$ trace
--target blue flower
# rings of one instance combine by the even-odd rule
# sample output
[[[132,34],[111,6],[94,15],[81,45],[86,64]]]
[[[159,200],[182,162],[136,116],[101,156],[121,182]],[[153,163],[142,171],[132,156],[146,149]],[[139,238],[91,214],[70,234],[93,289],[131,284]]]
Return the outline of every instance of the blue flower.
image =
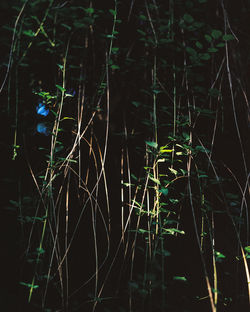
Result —
[[[37,132],[43,134],[47,136],[50,134],[50,131],[48,127],[45,123],[39,123],[36,128]]]
[[[49,113],[49,109],[46,109],[45,104],[44,105],[41,101],[36,108],[37,114],[44,116],[47,116]]]

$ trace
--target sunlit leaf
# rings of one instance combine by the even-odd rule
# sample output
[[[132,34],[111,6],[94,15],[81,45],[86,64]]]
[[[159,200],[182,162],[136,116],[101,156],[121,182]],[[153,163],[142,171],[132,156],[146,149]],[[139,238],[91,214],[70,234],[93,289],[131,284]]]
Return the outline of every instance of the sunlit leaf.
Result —
[[[115,69],[113,70],[117,69],[119,69],[121,68],[117,65],[111,65],[111,69]]]
[[[150,231],[142,229],[138,229],[138,233],[142,234],[149,233],[150,233]]]
[[[176,229],[177,228],[164,228],[162,229],[172,235],[174,235],[176,233],[184,235],[186,233],[184,231]]]
[[[245,248],[244,246],[244,250],[249,253],[250,253],[250,246],[246,246]]]
[[[40,285],[35,285],[28,283],[20,282],[20,284],[29,288],[37,289],[39,286]]]
[[[25,31],[24,29],[23,34],[29,37],[34,37],[35,35],[35,33],[31,30],[29,30]]]
[[[173,279],[179,281],[187,282],[187,281],[186,277],[182,276],[174,276]]]
[[[149,179],[155,183],[159,185],[161,184],[160,181],[152,176],[149,175]]]
[[[109,9],[109,12],[114,16],[116,16],[117,12],[115,10],[111,9]]]
[[[169,169],[171,172],[172,173],[175,175],[177,175],[178,172],[176,172],[178,171],[172,168],[169,168]]]
[[[155,149],[157,149],[158,145],[156,142],[152,141],[145,141],[146,144],[151,147]]]
[[[67,90],[61,86],[56,84],[56,86],[61,92],[65,92]]]

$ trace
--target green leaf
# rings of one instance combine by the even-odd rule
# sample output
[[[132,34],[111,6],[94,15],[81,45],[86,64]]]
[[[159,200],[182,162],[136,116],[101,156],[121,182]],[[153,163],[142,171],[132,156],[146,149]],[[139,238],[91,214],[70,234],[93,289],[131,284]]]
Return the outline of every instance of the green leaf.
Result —
[[[61,92],[65,92],[67,90],[61,86],[56,84],[56,86]]]
[[[11,200],[9,200],[9,203],[16,207],[19,207],[20,205],[17,201]]]
[[[151,147],[155,149],[157,149],[158,145],[156,142],[150,141],[145,141],[146,144]]]
[[[203,27],[204,25],[204,23],[202,22],[197,22],[197,21],[193,23],[193,25],[196,29],[199,28]]]
[[[61,71],[63,71],[63,65],[59,64],[56,65],[60,68]]]
[[[42,222],[48,217],[44,216],[42,217],[32,217],[32,221],[35,220],[37,220]]]
[[[202,49],[203,47],[203,45],[198,41],[197,40],[196,45],[199,49]]]
[[[6,25],[2,26],[2,28],[12,32],[16,32],[17,31],[13,28]],[[13,9],[13,6],[12,7]]]
[[[109,34],[105,36],[106,38],[111,39],[116,38],[112,33],[111,35]]]
[[[246,246],[245,248],[244,246],[244,250],[248,253],[250,253],[250,246]]]
[[[173,198],[169,199],[169,200],[172,204],[176,204],[180,201],[177,199],[171,199]]]
[[[223,258],[223,259],[227,257],[221,253],[217,251],[215,251],[215,254],[217,258]]]
[[[132,101],[132,103],[135,107],[139,107],[141,104],[141,103],[136,101]]]
[[[183,169],[179,168],[181,169],[179,169],[183,175],[184,177],[187,173],[187,171]]]
[[[119,48],[117,47],[113,47],[111,50],[113,54],[116,54],[119,50]]]
[[[139,14],[139,19],[143,20],[144,21],[148,20],[147,19],[147,17],[146,16],[141,14],[140,16]]]
[[[132,186],[134,186],[134,184],[123,182],[122,184],[127,187]]]
[[[216,262],[221,262],[227,257],[221,253],[217,251],[215,251],[215,254]]]
[[[20,284],[27,287],[35,289],[39,287],[39,285],[35,285],[27,283],[22,282],[18,283]]]
[[[219,30],[213,29],[215,30],[212,30],[211,34],[214,39],[218,39],[222,36],[222,32]]]
[[[94,12],[94,8],[93,8],[89,7],[91,8],[84,9],[86,13],[91,14],[95,13]]]
[[[111,65],[111,69],[115,69],[113,70],[117,69],[119,69],[121,68],[117,65]]]
[[[226,46],[225,45],[225,43],[219,43],[215,46],[219,48]]]
[[[183,19],[186,21],[184,22],[191,23],[194,21],[194,18],[190,15],[186,13],[185,15],[184,13]]]
[[[174,280],[180,281],[187,282],[187,281],[186,277],[182,276],[174,276],[173,279]]]
[[[190,139],[190,135],[188,133],[184,132],[183,131],[182,136],[186,139],[184,140],[189,141]]]
[[[109,12],[115,17],[117,13],[115,10],[111,9],[109,9]]]
[[[224,34],[226,35],[223,35],[222,39],[225,41],[235,40],[233,39],[235,39],[233,35],[229,34]]]
[[[150,231],[142,229],[138,229],[138,233],[145,234],[146,233],[150,233]]]
[[[202,146],[196,146],[195,149],[197,151],[205,153],[209,153],[210,151],[206,148]]]
[[[172,153],[173,151],[173,149],[161,149],[160,152],[161,154],[166,153]]]
[[[139,289],[139,285],[134,281],[131,281],[128,283],[130,288],[135,289]]]
[[[202,175],[198,175],[198,178],[207,178],[209,176],[204,174]]]
[[[71,30],[71,27],[69,25],[62,23],[60,25],[69,30]]]
[[[24,29],[23,34],[29,37],[34,37],[35,35],[35,33],[31,30],[29,30],[25,31]]]
[[[75,120],[75,118],[71,117],[64,117],[59,121],[68,120]]]
[[[208,52],[210,53],[214,53],[218,51],[218,49],[216,48],[208,48]]]
[[[194,49],[190,47],[186,47],[186,49],[187,53],[188,53],[193,56],[196,56],[197,54],[196,50],[194,50]]]
[[[138,181],[138,179],[132,172],[131,174],[131,178],[135,180],[136,181]]]
[[[164,228],[162,229],[172,235],[175,235],[173,234],[178,233],[183,235],[186,233],[183,231],[179,230],[175,228],[171,228],[169,229]]]
[[[146,36],[146,33],[143,31],[139,29],[137,29],[137,32],[144,36]]]
[[[141,208],[141,203],[140,203],[135,200],[131,201],[134,203],[132,204],[138,208]]]
[[[37,248],[36,250],[37,254],[44,254],[45,252],[46,251],[42,248]]]
[[[54,150],[54,153],[57,153],[63,150],[65,148],[61,145],[57,146],[56,146]]]
[[[152,176],[149,175],[149,179],[153,181],[155,183],[159,185],[161,184],[160,181]]]
[[[153,91],[154,94],[158,94],[162,92],[162,91],[155,89]]]
[[[212,37],[209,35],[205,34],[204,36],[207,41],[210,42],[212,41]]]
[[[87,28],[88,26],[87,25],[83,23],[78,21],[74,21],[73,25],[74,23],[74,27],[79,28]]]
[[[202,60],[208,60],[212,57],[207,53],[201,53],[203,54],[199,54],[199,58]]]
[[[168,188],[162,188],[158,191],[161,193],[165,196],[167,196],[169,191]]]
[[[172,168],[169,168],[169,169],[171,172],[172,173],[175,175],[177,175],[178,172],[176,172],[178,171]]]

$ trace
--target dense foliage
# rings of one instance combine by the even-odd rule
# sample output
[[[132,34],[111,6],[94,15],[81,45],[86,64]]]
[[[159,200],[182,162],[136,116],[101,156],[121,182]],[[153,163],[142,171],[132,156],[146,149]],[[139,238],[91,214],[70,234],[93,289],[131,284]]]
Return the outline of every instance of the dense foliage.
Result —
[[[2,197],[1,220],[3,255],[4,260],[1,304],[5,311],[153,311],[248,311],[250,299],[250,279],[248,265],[250,256],[248,204],[249,196],[248,140],[249,126],[249,36],[248,25],[250,10],[250,1],[167,0],[118,1],[74,0],[69,1],[45,0],[23,0],[0,3],[2,52],[0,58],[1,69],[0,80],[2,128],[1,133],[2,162],[3,166],[1,182]]]

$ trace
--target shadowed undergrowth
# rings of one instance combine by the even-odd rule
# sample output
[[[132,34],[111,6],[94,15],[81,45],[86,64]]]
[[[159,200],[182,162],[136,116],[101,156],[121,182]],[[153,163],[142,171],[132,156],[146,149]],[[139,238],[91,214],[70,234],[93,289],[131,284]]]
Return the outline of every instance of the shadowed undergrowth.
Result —
[[[10,309],[16,301],[15,311],[195,311],[246,311],[250,298],[250,279],[248,265],[250,255],[248,202],[249,198],[249,179],[247,137],[249,132],[248,73],[249,36],[246,29],[249,13],[249,3],[241,1],[237,6],[226,1],[148,1],[70,1],[39,0],[16,2],[16,6],[0,4],[6,22],[1,29],[3,48],[0,90],[3,96],[2,115],[4,119],[1,142],[5,159],[1,183],[4,191],[2,215],[4,234],[9,239],[5,262],[15,268],[17,279],[6,270],[6,288],[3,292],[3,306]]]

